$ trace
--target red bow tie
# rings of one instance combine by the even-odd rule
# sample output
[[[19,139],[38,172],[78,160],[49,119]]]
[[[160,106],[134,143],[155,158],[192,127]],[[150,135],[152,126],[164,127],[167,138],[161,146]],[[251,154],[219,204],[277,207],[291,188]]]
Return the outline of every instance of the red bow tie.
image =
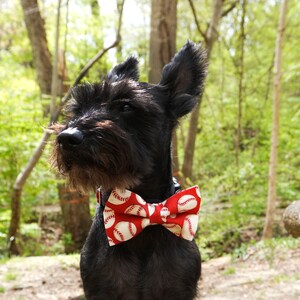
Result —
[[[105,205],[103,215],[105,228],[110,246],[126,241],[136,236],[147,226],[160,224],[177,236],[189,240],[193,239],[198,226],[198,214],[200,210],[201,200],[199,188],[195,186],[179,192],[178,192],[163,202],[151,204],[146,202],[138,195],[128,190],[122,190],[116,189],[112,191]]]

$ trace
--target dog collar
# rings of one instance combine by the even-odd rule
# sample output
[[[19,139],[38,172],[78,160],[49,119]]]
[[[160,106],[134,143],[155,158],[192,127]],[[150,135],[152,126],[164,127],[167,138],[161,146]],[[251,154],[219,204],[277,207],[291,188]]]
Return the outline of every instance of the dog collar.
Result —
[[[96,190],[96,197],[97,203],[103,207],[104,209],[107,197],[105,197],[104,193],[101,187]],[[174,177],[172,177],[172,179],[174,187],[174,194],[180,192],[181,190],[181,186],[177,179]]]
[[[194,237],[198,226],[198,216],[201,204],[201,197],[198,186],[195,186],[179,192],[160,203],[148,203],[138,195],[128,190],[113,189],[105,204],[103,215],[104,224],[110,247],[111,246],[127,241],[139,234],[145,227],[153,225],[161,225],[177,236],[191,241]]]

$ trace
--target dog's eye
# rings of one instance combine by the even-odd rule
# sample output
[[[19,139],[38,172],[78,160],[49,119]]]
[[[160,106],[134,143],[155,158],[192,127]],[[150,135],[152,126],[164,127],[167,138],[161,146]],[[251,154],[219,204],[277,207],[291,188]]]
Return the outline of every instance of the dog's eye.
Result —
[[[127,103],[123,103],[123,105],[121,107],[121,111],[124,112],[128,112],[133,110],[133,108],[131,104]]]
[[[68,122],[68,128],[74,127],[75,123],[75,121],[72,121]]]

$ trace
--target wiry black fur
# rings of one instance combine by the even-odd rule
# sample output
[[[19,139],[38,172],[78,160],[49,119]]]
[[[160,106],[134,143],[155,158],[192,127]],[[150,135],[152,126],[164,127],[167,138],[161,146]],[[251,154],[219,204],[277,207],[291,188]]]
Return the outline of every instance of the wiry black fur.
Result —
[[[132,56],[113,69],[102,83],[80,85],[73,90],[73,99],[66,109],[68,120],[65,125],[53,125],[58,135],[53,154],[53,161],[60,171],[69,177],[70,182],[77,188],[85,190],[95,189],[102,185],[106,200],[112,188],[127,188],[139,194],[149,203],[160,202],[174,194],[170,150],[172,132],[180,117],[190,112],[197,103],[197,97],[202,91],[207,69],[205,55],[199,47],[191,42],[187,42],[169,64],[164,67],[160,83],[156,85],[137,82],[138,78],[137,60]],[[81,255],[81,273],[86,299],[182,299],[186,300],[195,298],[201,270],[200,254],[196,244],[177,237],[160,225],[148,227],[136,237],[124,243],[110,247],[105,234],[101,204],[98,209],[90,232]]]

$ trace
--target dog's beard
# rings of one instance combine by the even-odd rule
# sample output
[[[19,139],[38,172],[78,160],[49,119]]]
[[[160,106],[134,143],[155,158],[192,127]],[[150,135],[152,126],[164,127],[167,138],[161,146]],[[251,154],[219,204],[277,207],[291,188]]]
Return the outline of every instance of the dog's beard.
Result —
[[[114,188],[132,188],[139,184],[142,176],[150,172],[152,164],[148,156],[147,160],[143,159],[142,153],[142,149],[136,149],[130,141],[130,137],[126,135],[124,131],[110,122],[109,129],[107,125],[94,128],[92,133],[88,133],[82,145],[68,147],[64,148],[56,141],[53,149],[52,158],[52,164],[60,173],[68,178],[69,184],[74,188],[86,192],[91,190],[94,191],[100,186],[107,190]]]
[[[123,189],[127,188],[131,188],[139,184],[139,180],[137,176],[133,176],[129,173],[124,175],[116,174],[111,175],[106,172],[102,172],[97,169],[90,168],[83,170],[75,165],[72,168],[67,175],[71,186],[76,189],[85,192],[92,190],[95,191],[97,187],[102,187],[106,190],[112,189],[116,187]]]

